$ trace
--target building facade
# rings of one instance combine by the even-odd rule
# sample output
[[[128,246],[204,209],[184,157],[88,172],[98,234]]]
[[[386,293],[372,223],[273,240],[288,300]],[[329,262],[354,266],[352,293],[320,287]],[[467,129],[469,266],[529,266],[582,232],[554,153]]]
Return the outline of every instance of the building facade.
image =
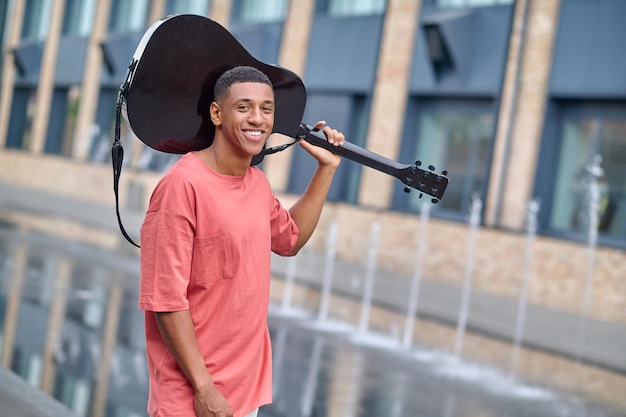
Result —
[[[303,121],[310,124],[321,119],[344,132],[349,141],[401,163],[412,164],[416,160],[448,172],[451,182],[442,201],[430,207],[427,235],[418,234],[423,201],[417,192],[406,193],[395,178],[344,160],[336,176],[320,226],[309,245],[310,251],[322,251],[331,219],[336,220],[340,231],[337,246],[339,258],[360,264],[373,221],[381,224],[379,267],[398,273],[412,275],[420,241],[428,241],[422,272],[424,278],[460,289],[468,272],[469,209],[477,206],[478,226],[472,272],[474,290],[504,299],[517,299],[525,270],[533,277],[527,289],[530,305],[626,327],[626,38],[626,3],[622,0],[212,0],[9,0],[2,5],[2,80],[0,96],[0,181],[110,205],[113,209],[110,166],[109,152],[113,133],[116,98],[133,53],[146,28],[164,15],[189,13],[207,16],[228,28],[250,53],[263,62],[278,64],[300,75],[309,92]],[[122,138],[128,155],[120,188],[122,207],[133,212],[145,209],[151,190],[161,174],[178,157],[147,149],[123,127]],[[277,194],[288,204],[304,190],[315,163],[296,147],[266,158],[262,166]],[[536,226],[532,260],[528,258],[528,232]]]

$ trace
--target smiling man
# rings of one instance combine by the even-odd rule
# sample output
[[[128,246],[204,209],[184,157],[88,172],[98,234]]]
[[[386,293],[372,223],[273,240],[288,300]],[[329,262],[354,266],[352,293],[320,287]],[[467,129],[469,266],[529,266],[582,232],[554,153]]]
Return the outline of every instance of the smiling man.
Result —
[[[275,105],[271,82],[261,71],[250,67],[237,67],[223,74],[217,82],[209,112],[216,131],[212,144],[203,150],[186,154],[166,173],[154,190],[141,232],[141,278],[139,306],[144,310],[150,383],[148,411],[152,417],[233,417],[256,416],[259,406],[271,402],[271,348],[267,322],[270,276],[270,251],[286,256],[295,255],[309,239],[316,226],[340,158],[328,151],[305,142],[299,142],[319,163],[306,191],[289,210],[282,207],[261,170],[250,165],[253,156],[261,152],[273,128]],[[314,128],[323,129],[330,144],[341,145],[344,135],[318,121]]]

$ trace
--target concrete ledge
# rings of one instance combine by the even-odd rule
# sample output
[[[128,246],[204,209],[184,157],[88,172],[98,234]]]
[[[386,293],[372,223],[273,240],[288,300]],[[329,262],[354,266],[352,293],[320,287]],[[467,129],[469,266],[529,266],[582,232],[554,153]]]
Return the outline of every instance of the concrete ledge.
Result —
[[[22,417],[78,417],[78,415],[48,395],[36,388],[30,385],[18,376],[7,369],[0,368],[0,402],[3,416]]]

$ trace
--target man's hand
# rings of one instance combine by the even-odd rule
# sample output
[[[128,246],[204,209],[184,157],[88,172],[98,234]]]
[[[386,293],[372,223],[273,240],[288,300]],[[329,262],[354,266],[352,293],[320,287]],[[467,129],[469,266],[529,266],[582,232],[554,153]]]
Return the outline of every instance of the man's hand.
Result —
[[[335,168],[338,167],[341,161],[341,157],[323,148],[311,144],[302,139],[299,143],[309,154],[316,158],[320,166],[331,166]],[[326,137],[329,143],[335,146],[339,146],[343,144],[345,140],[344,134],[326,125],[325,121],[318,121],[313,127],[314,130],[322,130]]]
[[[233,417],[233,413],[227,400],[221,394],[214,385],[203,389],[199,392],[196,392],[194,398],[194,406],[198,417]]]

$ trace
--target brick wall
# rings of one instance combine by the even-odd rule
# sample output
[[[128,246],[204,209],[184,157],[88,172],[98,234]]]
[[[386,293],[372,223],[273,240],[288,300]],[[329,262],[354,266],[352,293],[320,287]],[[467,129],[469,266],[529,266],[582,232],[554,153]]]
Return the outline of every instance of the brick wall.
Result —
[[[557,28],[560,0],[532,0],[530,4],[527,31],[523,49],[519,91],[516,110],[513,116],[510,158],[506,166],[502,211],[501,226],[520,230],[523,224],[522,210],[527,201],[532,198],[532,189],[539,145],[540,144],[552,58],[553,46]],[[508,64],[515,64],[509,60]]]
[[[380,50],[376,81],[371,111],[366,147],[376,153],[394,159],[397,155],[400,143],[407,97],[407,88],[412,59],[416,28],[421,1],[415,0],[389,0],[385,17]],[[376,207],[388,207],[391,197],[393,178],[381,175],[370,169],[363,169],[360,183],[359,202],[364,205]]]

